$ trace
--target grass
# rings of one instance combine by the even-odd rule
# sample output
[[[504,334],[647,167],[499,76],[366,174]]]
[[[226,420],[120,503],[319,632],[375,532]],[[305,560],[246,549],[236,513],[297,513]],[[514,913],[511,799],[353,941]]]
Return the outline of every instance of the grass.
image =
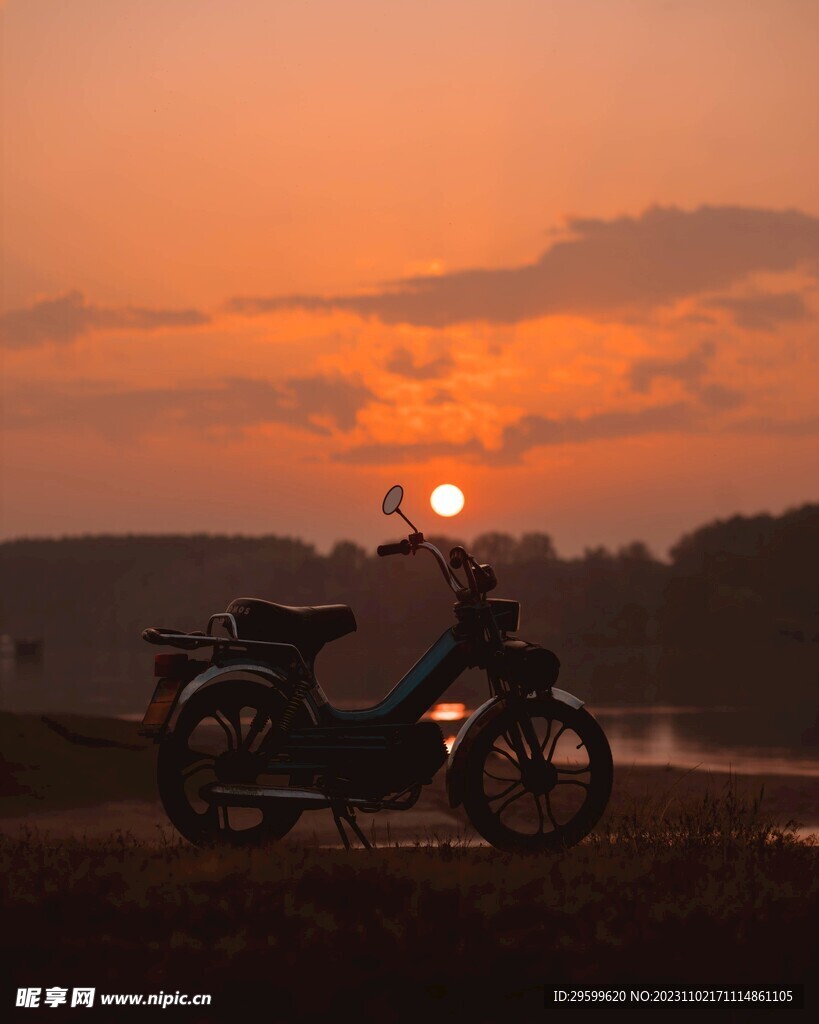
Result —
[[[806,983],[815,970],[819,889],[819,846],[796,839],[793,825],[766,818],[762,793],[748,799],[730,778],[722,787],[684,798],[673,788],[613,812],[599,831],[578,848],[544,857],[515,857],[474,845],[467,838],[351,852],[284,844],[248,851],[194,849],[165,832],[147,844],[121,832],[104,841],[60,840],[29,830],[0,840],[4,961],[14,985],[95,984],[103,991],[163,991],[213,992],[214,1008],[200,1020],[234,1018],[263,1001],[265,1020],[318,1019],[349,1005],[362,1020],[469,1015],[473,1020],[542,1019],[542,984],[575,985],[677,983],[687,985]]]
[[[267,1007],[260,1020],[331,1019],[346,1004],[362,1019],[543,1020],[543,983],[568,985],[801,983],[816,973],[819,846],[799,840],[794,819],[816,821],[817,779],[794,776],[759,778],[618,765],[610,811],[592,837],[571,851],[537,858],[514,857],[477,845],[462,815],[449,810],[441,776],[422,796],[417,817],[394,815],[404,845],[396,847],[388,820],[359,816],[363,829],[380,843],[371,854],[322,848],[333,832],[251,851],[197,850],[182,842],[168,825],[147,842],[123,830],[112,834],[99,817],[124,800],[155,806],[154,749],[140,744],[134,723],[61,715],[56,729],[35,715],[1,715],[0,810],[6,836],[0,836],[0,906],[4,971],[13,987],[91,984],[106,992],[210,992],[215,1006],[196,1020],[257,1019],[256,1002]],[[63,823],[58,834],[35,830],[26,823],[42,812]],[[552,1019],[580,1021],[579,1012],[551,1011]],[[84,837],[82,822],[93,822],[100,839]],[[729,1010],[715,1012],[719,1020],[748,1019]],[[4,992],[0,1005],[13,1006],[13,992]],[[449,820],[451,829],[428,823]]]
[[[611,845],[632,850],[638,855],[670,848],[678,852],[709,848],[723,851],[726,858],[741,850],[791,846],[797,842],[800,823],[791,817],[784,821],[770,814],[765,799],[765,783],[760,784],[755,792],[749,787],[748,780],[739,780],[735,774],[727,774],[721,783],[706,777],[710,785],[695,791],[680,791],[680,784],[694,773],[690,771],[678,775],[674,783],[637,798],[634,793],[621,802],[618,809],[608,814],[589,840],[596,848]]]

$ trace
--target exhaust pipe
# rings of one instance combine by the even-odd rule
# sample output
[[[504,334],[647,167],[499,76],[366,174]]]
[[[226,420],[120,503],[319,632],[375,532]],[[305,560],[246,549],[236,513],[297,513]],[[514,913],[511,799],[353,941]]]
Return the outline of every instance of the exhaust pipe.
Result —
[[[332,798],[318,790],[289,787],[270,787],[238,783],[214,783],[203,786],[200,792],[203,799],[218,806],[257,807],[270,801],[284,801],[301,806],[305,809],[317,809],[341,803],[347,806],[368,807],[373,806],[373,800],[359,797],[345,797]]]

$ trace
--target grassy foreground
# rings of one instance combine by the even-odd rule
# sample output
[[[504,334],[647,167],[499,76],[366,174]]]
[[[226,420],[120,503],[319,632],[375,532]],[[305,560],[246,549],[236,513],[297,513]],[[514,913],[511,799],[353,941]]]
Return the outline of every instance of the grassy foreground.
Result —
[[[819,848],[764,820],[758,803],[745,801],[731,787],[675,807],[644,803],[609,819],[605,828],[578,848],[548,857],[522,858],[456,843],[350,852],[283,844],[253,851],[198,850],[177,842],[146,844],[120,833],[105,841],[58,840],[31,831],[0,839],[4,965],[13,986],[89,984],[109,992],[208,992],[215,997],[209,1012],[175,1010],[191,1020],[243,1019],[297,1021],[333,1014],[346,1005],[359,1020],[431,1019],[542,1020],[542,985],[671,984],[696,985],[807,983],[816,968]],[[707,1015],[721,1020],[750,1019],[723,1008]],[[579,1012],[551,1010],[550,1019],[581,1020]],[[11,987],[2,995],[7,1007],[13,999]],[[110,1011],[112,1020],[129,1010]]]
[[[124,831],[113,832],[105,816],[112,807],[150,807],[155,800],[154,749],[137,735],[135,724],[83,716],[0,715],[0,960],[7,983],[0,994],[0,1019],[32,1019],[38,1011],[13,1009],[17,987],[92,985],[105,992],[213,994],[209,1011],[168,1008],[189,1020],[288,1021],[335,1018],[346,1006],[358,1020],[544,1020],[542,986],[799,984],[816,975],[819,903],[819,845],[798,841],[790,819],[816,821],[816,778],[727,776],[670,768],[618,767],[610,811],[593,837],[572,851],[540,858],[513,857],[471,844],[463,815],[448,808],[441,775],[422,797],[416,819],[408,811],[402,837],[427,836],[401,849],[382,845],[390,833],[377,823],[382,847],[370,853],[319,848],[315,842],[338,842],[331,828],[311,841],[306,829],[288,842],[250,852],[194,849],[155,824],[136,839],[126,812]],[[720,1008],[706,1011],[710,1020],[799,1019],[799,1012]],[[550,1020],[578,1021],[609,1014],[605,1006],[588,1011],[550,1008]],[[100,1012],[107,1020],[153,1013],[119,1007]],[[672,1019],[669,1011],[636,1010],[645,1019]]]

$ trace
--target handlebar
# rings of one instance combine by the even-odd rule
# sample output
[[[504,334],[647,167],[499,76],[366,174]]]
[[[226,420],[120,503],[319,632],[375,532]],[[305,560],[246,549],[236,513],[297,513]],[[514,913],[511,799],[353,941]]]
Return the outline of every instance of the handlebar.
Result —
[[[460,544],[451,549],[448,562],[436,546],[426,541],[423,535],[399,508],[404,490],[398,484],[389,490],[382,504],[382,509],[387,516],[396,513],[403,518],[413,531],[405,540],[379,545],[376,552],[379,557],[398,554],[415,554],[421,547],[429,550],[435,558],[447,584],[455,593],[459,603],[479,603],[483,601],[487,592],[498,584],[491,565],[479,565],[471,554]],[[463,585],[453,570],[464,569],[467,585]]]
[[[467,595],[470,591],[463,587],[446,562],[443,555],[436,546],[426,541],[418,543],[418,547],[427,549],[433,554],[442,572],[447,583],[458,597],[460,599]]]
[[[471,597],[478,599],[481,594],[476,580],[474,559],[461,547],[453,548],[450,554],[450,560],[448,564],[441,551],[435,545],[423,540],[423,535],[418,532],[403,541],[379,545],[376,553],[381,557],[398,554],[407,555],[423,548],[431,552],[439,566],[446,582],[460,600]],[[465,567],[467,586],[463,586],[461,582],[451,569]]]
[[[409,540],[404,540],[399,542],[386,544],[378,546],[377,550],[377,554],[382,557],[395,554],[401,554],[406,555],[410,553],[412,549]]]
[[[450,554],[450,563],[453,568],[464,568],[471,592],[477,596],[478,590],[474,570],[474,560],[470,554],[461,546],[456,546],[451,549]]]

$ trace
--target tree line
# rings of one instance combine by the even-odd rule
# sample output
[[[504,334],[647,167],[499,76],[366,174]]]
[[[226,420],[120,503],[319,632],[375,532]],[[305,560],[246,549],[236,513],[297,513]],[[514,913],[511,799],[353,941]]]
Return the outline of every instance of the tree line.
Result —
[[[738,516],[704,525],[681,537],[662,562],[639,541],[617,549],[589,548],[578,558],[560,558],[548,534],[536,532],[517,537],[495,531],[473,538],[467,547],[495,568],[500,585],[493,594],[522,601],[521,636],[549,645],[562,660],[562,685],[597,703],[763,704],[770,694],[787,692],[789,699],[807,707],[819,703],[819,504],[808,504],[779,515]],[[428,553],[382,560],[353,542],[340,540],[327,555],[298,539],[274,536],[124,536],[13,540],[0,545],[0,634],[43,638],[48,672],[38,682],[41,704],[51,696],[55,707],[89,710],[89,693],[100,710],[139,710],[149,696],[152,649],[140,642],[140,631],[149,624],[195,630],[236,596],[260,597],[286,604],[346,603],[354,607],[359,632],[328,645],[316,660],[320,679],[331,697],[366,702],[381,697],[451,622],[452,599]],[[486,684],[472,673],[452,696],[475,701]],[[463,537],[430,537],[445,553]],[[4,703],[18,677],[6,675]]]

